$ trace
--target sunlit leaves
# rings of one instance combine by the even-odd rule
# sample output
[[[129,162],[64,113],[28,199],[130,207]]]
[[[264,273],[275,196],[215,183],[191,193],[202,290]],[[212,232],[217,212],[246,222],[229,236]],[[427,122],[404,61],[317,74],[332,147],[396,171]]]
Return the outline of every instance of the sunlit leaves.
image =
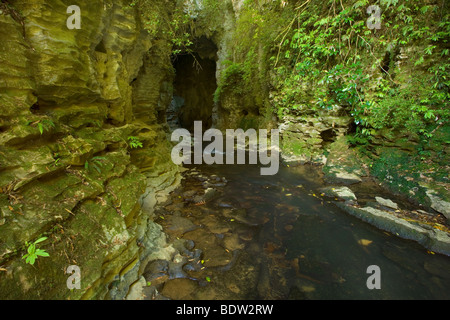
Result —
[[[24,259],[27,264],[29,264],[33,265],[38,257],[40,256],[45,257],[49,257],[49,255],[45,250],[37,248],[36,247],[37,244],[46,240],[48,238],[46,237],[42,237],[38,239],[35,242],[31,243],[26,242],[27,250],[27,254],[26,254],[21,258]]]

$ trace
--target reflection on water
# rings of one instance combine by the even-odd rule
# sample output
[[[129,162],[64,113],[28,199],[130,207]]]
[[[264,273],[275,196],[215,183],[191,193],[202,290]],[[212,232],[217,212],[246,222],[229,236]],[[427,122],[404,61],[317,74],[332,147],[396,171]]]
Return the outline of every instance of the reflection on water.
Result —
[[[316,192],[323,185],[319,168],[310,166],[287,168],[282,167],[276,176],[261,176],[259,167],[243,165],[227,166],[193,166],[187,172],[182,188],[173,193],[170,203],[157,212],[160,217],[158,221],[172,240],[184,242],[177,273],[163,277],[158,289],[163,296],[175,299],[383,299],[450,299],[450,257],[430,253],[414,242],[400,239],[377,229],[345,213]],[[381,290],[369,290],[366,285],[369,265],[378,265],[381,270]]]

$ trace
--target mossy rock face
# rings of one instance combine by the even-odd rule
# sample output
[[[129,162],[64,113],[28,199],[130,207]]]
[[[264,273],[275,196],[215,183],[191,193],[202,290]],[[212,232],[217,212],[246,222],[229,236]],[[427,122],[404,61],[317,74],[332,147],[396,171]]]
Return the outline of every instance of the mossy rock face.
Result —
[[[346,133],[351,123],[351,119],[346,116],[339,116],[340,112],[342,112],[342,108],[338,107],[331,110],[327,113],[321,110],[315,111],[310,106],[304,105],[294,114],[285,115],[280,122],[279,126],[281,137],[281,145],[285,160],[293,159],[300,163],[307,163],[324,164],[324,151]]]
[[[50,113],[55,122],[59,123],[63,123],[71,128],[76,129],[87,127],[101,128],[106,118],[107,110],[107,103],[103,102],[98,103],[80,104],[68,105],[52,107]]]
[[[368,171],[359,157],[356,151],[350,148],[349,147],[346,137],[342,136],[337,139],[334,143],[330,144],[327,157],[327,161],[323,169],[324,174],[324,178],[327,183],[334,184],[336,183],[341,184],[351,184],[358,183],[362,181],[361,177],[368,176]]]
[[[135,166],[128,167],[122,163],[128,159],[123,153],[109,154],[105,161],[108,165],[102,166],[103,175],[96,173],[75,172],[31,184],[20,194],[24,198],[21,209],[21,216],[13,212],[1,215],[7,221],[0,227],[5,241],[1,243],[2,257],[6,258],[4,267],[8,270],[0,286],[5,298],[25,298],[36,299],[45,297],[61,299],[66,298],[103,298],[107,291],[105,286],[115,277],[127,272],[122,270],[131,263],[137,263],[140,249],[136,242],[139,223],[146,223],[137,201],[145,186],[145,178]],[[38,259],[37,266],[25,265],[20,256],[25,253],[24,242],[38,237],[44,234],[51,236],[41,247],[49,253],[50,257]],[[82,271],[82,290],[70,292],[66,287],[67,276],[61,270],[72,264],[78,265]],[[53,288],[46,282],[51,276]],[[13,285],[19,279],[22,287]],[[3,196],[0,201],[7,202],[7,197]]]
[[[170,97],[171,69],[169,39],[153,40],[140,24],[139,13],[125,1],[113,0],[104,2],[78,1],[82,17],[82,28],[70,31],[66,26],[68,4],[60,0],[37,1],[10,1],[16,19],[2,11],[0,15],[0,40],[4,44],[0,50],[0,264],[0,298],[5,299],[123,299],[132,283],[138,279],[142,261],[150,256],[159,244],[152,244],[149,215],[141,210],[140,197],[146,191],[153,194],[176,185],[178,169],[170,160],[170,143],[157,115]],[[27,251],[26,241],[31,242],[43,236],[49,237],[37,246],[49,253],[50,257],[39,257],[33,265],[26,264],[22,257]],[[64,272],[72,264],[81,268],[81,289],[68,290],[66,282],[70,275]],[[127,142],[128,136],[137,136],[143,144],[143,149],[132,150]],[[133,109],[133,98],[146,102]],[[163,183],[156,179],[163,174],[169,175]],[[134,80],[146,73],[145,81]],[[145,88],[152,88],[152,92],[145,96]],[[147,248],[138,245],[144,238]],[[159,9],[166,10],[161,1]],[[6,6],[0,3],[0,11]]]
[[[2,39],[2,47],[0,51],[0,92],[1,118],[6,117],[15,117],[28,111],[30,106],[36,102],[36,98],[32,93],[36,85],[33,78],[31,63],[29,58],[32,51],[29,44],[24,38],[22,28],[5,9],[3,3],[0,8],[2,12],[0,15],[0,39]]]
[[[81,139],[80,138],[76,139],[72,136],[67,136],[62,139],[60,143],[55,146],[54,153],[63,159],[65,164],[69,165],[78,166],[83,166],[88,159],[91,158],[95,151],[100,151],[98,150],[94,150],[93,146],[85,140]]]

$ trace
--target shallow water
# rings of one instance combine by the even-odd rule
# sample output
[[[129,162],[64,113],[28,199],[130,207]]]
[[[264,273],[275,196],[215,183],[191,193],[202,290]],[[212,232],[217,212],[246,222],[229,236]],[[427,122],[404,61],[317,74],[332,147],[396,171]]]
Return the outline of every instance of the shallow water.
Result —
[[[430,253],[418,244],[383,232],[347,214],[336,206],[333,199],[325,199],[317,190],[324,185],[319,167],[305,166],[287,168],[282,166],[276,176],[261,176],[258,166],[240,165],[190,166],[181,188],[173,193],[170,203],[158,211],[159,222],[172,241],[189,241],[189,246],[179,259],[178,273],[171,273],[159,284],[158,291],[160,296],[176,299],[450,299],[450,257]],[[372,265],[380,266],[381,273],[381,289],[368,289],[366,282],[369,276],[366,269]],[[210,191],[203,197],[206,188]]]

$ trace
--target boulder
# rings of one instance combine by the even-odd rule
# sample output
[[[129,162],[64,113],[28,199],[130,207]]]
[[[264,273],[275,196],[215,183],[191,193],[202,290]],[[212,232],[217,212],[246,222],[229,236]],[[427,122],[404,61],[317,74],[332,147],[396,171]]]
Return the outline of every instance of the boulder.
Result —
[[[402,238],[412,240],[417,242],[429,250],[450,256],[450,236],[447,232],[434,228],[430,228],[430,226],[416,222],[407,221],[390,213],[390,212],[370,207],[364,207],[360,208],[349,204],[337,203],[338,206],[350,214],[359,218],[364,221],[369,223],[380,229],[390,232]]]
[[[327,157],[327,161],[323,169],[325,181],[330,184],[340,184],[349,185],[359,183],[363,180],[360,178],[367,175],[367,173],[358,157],[357,153],[354,150],[350,148],[345,137],[341,136],[336,139],[329,147],[329,153]]]
[[[325,194],[327,196],[332,197],[336,197],[345,200],[351,200],[356,202],[357,198],[350,188],[349,188],[345,186],[333,187],[329,186],[331,187],[327,187],[320,189],[320,192]]]
[[[332,184],[340,184],[349,185],[358,183],[362,182],[362,180],[360,176],[355,173],[351,173],[346,170],[342,168],[340,168],[334,167],[325,174],[324,178],[327,183]]]
[[[398,209],[398,205],[394,202],[389,199],[385,199],[381,197],[375,197],[376,201],[381,205],[388,208],[395,209],[395,210]]]
[[[450,202],[448,202],[441,198],[436,191],[430,189],[426,191],[426,193],[431,203],[431,208],[442,214],[449,220],[450,220]]]
[[[131,285],[130,288],[129,292],[126,297],[126,300],[142,300],[145,298],[144,289],[147,285],[145,278],[141,276],[140,279]]]

